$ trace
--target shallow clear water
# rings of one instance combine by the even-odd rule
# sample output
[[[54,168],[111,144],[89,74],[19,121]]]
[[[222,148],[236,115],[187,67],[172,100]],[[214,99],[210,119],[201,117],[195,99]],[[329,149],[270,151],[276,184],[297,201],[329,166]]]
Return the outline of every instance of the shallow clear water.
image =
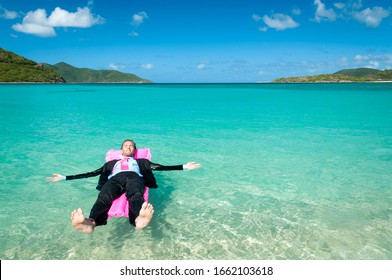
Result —
[[[263,259],[392,259],[392,83],[374,84],[248,84],[78,85],[0,85],[0,220],[0,259]],[[124,138],[134,139],[140,147],[151,147],[152,161],[169,165],[198,161],[204,168],[188,172],[155,172],[160,188],[150,191],[150,202],[154,205],[155,215],[149,227],[137,233],[124,218],[110,219],[107,226],[98,227],[93,235],[80,234],[70,226],[70,212],[79,206],[88,214],[97,196],[95,187],[98,177],[50,184],[44,180],[54,172],[69,175],[95,170],[103,164],[106,151],[120,146]]]

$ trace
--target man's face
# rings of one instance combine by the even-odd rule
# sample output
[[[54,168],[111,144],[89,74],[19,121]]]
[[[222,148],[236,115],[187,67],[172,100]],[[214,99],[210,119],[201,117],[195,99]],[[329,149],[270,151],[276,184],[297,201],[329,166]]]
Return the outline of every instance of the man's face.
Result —
[[[135,149],[134,145],[131,141],[128,141],[124,142],[124,143],[122,147],[122,155],[126,157],[132,157],[134,154]]]

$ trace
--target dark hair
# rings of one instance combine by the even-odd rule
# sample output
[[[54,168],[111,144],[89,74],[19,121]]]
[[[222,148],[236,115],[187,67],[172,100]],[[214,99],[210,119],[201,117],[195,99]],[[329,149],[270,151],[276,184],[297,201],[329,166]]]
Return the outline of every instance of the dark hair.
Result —
[[[135,141],[130,139],[125,139],[127,140],[124,140],[122,144],[121,149],[123,148],[124,143],[130,141],[128,142],[132,142],[135,150],[137,149]]]

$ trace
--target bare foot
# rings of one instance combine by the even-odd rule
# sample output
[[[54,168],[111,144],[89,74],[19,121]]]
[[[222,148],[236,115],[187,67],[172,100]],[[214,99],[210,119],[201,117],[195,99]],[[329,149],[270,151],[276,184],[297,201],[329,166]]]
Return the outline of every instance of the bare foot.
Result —
[[[95,226],[95,222],[86,218],[83,213],[83,211],[79,208],[78,210],[74,210],[72,211],[71,216],[72,226],[77,230],[81,232],[88,233],[93,233]]]
[[[138,216],[135,221],[136,229],[140,230],[147,226],[151,220],[154,212],[153,206],[150,203],[144,202]]]

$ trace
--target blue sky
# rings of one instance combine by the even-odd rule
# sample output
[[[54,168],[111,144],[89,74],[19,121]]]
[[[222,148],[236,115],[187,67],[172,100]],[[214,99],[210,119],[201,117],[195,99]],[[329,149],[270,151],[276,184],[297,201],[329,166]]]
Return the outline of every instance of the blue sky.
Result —
[[[136,75],[157,82],[266,82],[281,77],[324,74],[348,68],[369,67],[380,69],[392,69],[392,0],[386,0],[240,0],[82,0],[0,0],[0,47],[38,62],[54,63],[65,62],[75,66],[96,69],[112,69]]]

